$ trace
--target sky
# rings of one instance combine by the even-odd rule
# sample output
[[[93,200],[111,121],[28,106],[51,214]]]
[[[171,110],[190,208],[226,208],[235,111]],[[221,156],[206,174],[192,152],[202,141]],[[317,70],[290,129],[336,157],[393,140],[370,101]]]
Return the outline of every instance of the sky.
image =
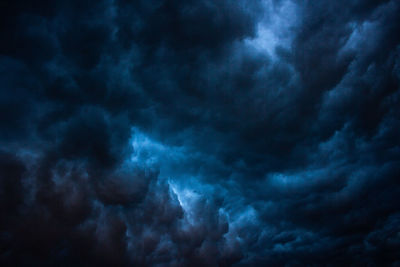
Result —
[[[0,266],[333,266],[400,266],[400,2],[396,0],[299,1],[295,0],[104,0],[95,1],[75,0],[11,1],[2,0],[0,6]]]

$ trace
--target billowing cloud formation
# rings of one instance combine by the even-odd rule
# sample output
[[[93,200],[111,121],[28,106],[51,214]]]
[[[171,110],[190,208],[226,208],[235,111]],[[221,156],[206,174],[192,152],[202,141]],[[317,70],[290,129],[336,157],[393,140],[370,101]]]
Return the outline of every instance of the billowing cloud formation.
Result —
[[[396,1],[357,0],[305,2],[288,0],[254,1],[192,1],[166,0],[138,1],[108,0],[92,2],[82,1],[17,1],[2,1],[0,21],[0,260],[2,266],[233,266],[359,265],[379,266],[400,264],[400,90],[400,3]]]

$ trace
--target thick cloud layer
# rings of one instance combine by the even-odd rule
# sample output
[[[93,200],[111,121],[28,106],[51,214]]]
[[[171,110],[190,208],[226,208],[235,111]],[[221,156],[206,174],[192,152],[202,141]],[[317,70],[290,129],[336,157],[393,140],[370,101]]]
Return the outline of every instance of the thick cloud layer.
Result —
[[[302,1],[282,0],[260,1],[187,1],[171,0],[133,1],[115,0],[93,1],[17,1],[2,1],[0,11],[0,260],[2,266],[293,266],[301,265],[330,266],[356,265],[365,266],[400,266],[400,3],[396,1]]]

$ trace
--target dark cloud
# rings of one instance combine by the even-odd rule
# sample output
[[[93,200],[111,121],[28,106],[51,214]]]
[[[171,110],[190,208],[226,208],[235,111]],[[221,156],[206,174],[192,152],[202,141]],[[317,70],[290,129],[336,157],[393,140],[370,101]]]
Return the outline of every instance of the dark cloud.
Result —
[[[396,266],[400,264],[399,210],[400,144],[399,136],[400,26],[398,1],[324,1],[316,3],[291,1],[185,1],[165,0],[143,1],[84,1],[3,1],[0,5],[0,255],[1,266],[278,266],[317,265]]]

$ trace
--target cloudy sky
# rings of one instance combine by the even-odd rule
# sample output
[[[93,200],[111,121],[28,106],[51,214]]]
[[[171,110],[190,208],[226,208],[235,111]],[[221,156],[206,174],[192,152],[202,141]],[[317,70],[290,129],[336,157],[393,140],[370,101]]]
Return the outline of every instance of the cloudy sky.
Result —
[[[91,1],[73,0],[15,1],[2,0],[0,6],[0,266],[380,266],[400,266],[400,0],[299,1],[295,0],[111,0]]]

